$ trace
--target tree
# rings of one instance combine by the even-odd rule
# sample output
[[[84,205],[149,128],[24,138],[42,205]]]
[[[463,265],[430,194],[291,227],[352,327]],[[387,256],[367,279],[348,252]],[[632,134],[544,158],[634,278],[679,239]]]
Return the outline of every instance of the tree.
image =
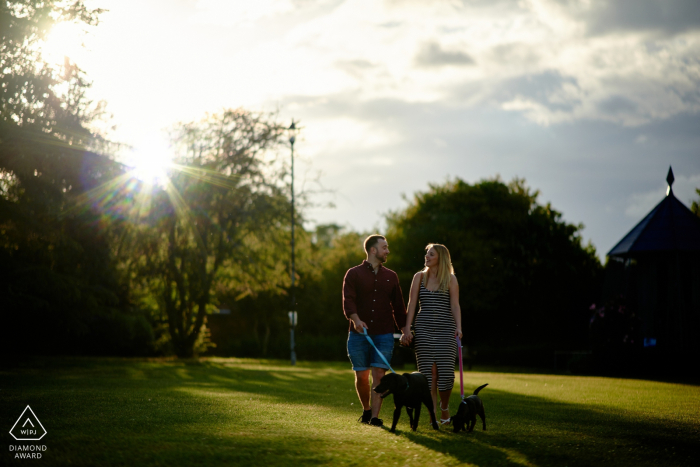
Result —
[[[449,248],[460,285],[460,297],[466,341],[483,349],[519,345],[534,346],[547,344],[572,345],[574,332],[583,343],[586,339],[589,295],[595,292],[601,268],[593,246],[582,246],[580,235],[581,225],[572,225],[562,221],[561,215],[550,206],[537,203],[539,192],[528,189],[523,180],[517,179],[506,185],[498,179],[483,181],[473,185],[457,179],[442,185],[431,185],[427,192],[417,193],[405,210],[391,213],[388,217],[388,237],[392,252],[391,263],[397,271],[406,295],[413,275],[423,267],[424,246],[432,242],[445,244]]]
[[[691,211],[698,216],[700,216],[700,200],[694,200],[692,203],[691,207]],[[700,188],[695,189],[697,195],[700,196]]]
[[[42,41],[55,23],[68,20],[96,25],[100,10],[88,10],[82,2],[32,1],[9,1],[0,5],[0,70],[2,86],[0,90],[0,285],[7,314],[2,328],[7,332],[0,340],[12,351],[54,352],[127,351],[128,339],[148,342],[150,329],[143,318],[129,312],[128,289],[118,272],[111,248],[112,236],[120,227],[93,207],[85,194],[122,172],[121,165],[89,149],[104,148],[106,140],[90,128],[103,107],[88,100],[85,94],[90,85],[78,67],[67,61],[61,67],[44,62],[41,53]],[[119,328],[125,331],[123,336],[95,332],[98,326],[105,330]],[[30,327],[32,332],[16,333]],[[23,347],[16,346],[21,336]]]
[[[268,225],[263,236],[248,237],[245,241],[246,260],[223,266],[218,276],[216,290],[216,300],[237,312],[235,317],[237,330],[227,333],[227,340],[237,339],[236,346],[239,351],[245,346],[244,356],[260,356],[267,357],[271,339],[279,338],[287,322],[287,313],[289,309],[290,265],[290,229],[285,225]],[[303,244],[306,236],[304,230],[299,228],[296,235],[296,245]],[[223,354],[231,352],[231,348],[223,348]],[[301,272],[297,268],[297,281]]]
[[[283,128],[269,116],[238,109],[207,116],[200,121],[176,125],[171,134],[177,164],[163,188],[154,193],[151,212],[146,225],[140,226],[135,246],[141,249],[141,256],[134,260],[139,275],[150,283],[157,296],[160,308],[166,317],[174,351],[180,357],[190,357],[195,354],[197,342],[206,330],[206,316],[214,304],[216,287],[225,284],[223,273],[228,270],[248,271],[257,256],[276,236],[272,234],[281,229],[288,210],[288,203],[279,186],[279,176],[263,158],[279,143]]]

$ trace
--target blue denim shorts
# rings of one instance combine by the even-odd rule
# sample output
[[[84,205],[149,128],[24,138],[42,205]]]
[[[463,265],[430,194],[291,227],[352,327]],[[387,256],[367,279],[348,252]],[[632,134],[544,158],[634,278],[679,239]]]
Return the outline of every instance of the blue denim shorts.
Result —
[[[353,371],[361,371],[370,369],[370,367],[382,368],[388,370],[389,368],[382,360],[377,352],[367,339],[365,335],[349,331],[349,335],[347,344],[348,356],[352,364]],[[392,357],[394,345],[394,338],[392,333],[386,334],[370,335],[370,337],[379,351],[383,354],[386,360],[390,363]]]

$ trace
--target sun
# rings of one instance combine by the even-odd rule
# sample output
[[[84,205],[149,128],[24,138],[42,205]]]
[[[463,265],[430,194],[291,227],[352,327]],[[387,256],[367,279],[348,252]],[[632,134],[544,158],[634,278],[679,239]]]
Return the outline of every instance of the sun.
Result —
[[[132,167],[131,172],[132,176],[142,181],[147,184],[156,185],[164,185],[168,178],[168,171],[173,165],[173,155],[169,146],[160,138],[150,138],[138,145],[130,155],[127,161],[127,166]]]
[[[86,51],[82,44],[86,34],[85,30],[79,25],[73,22],[61,22],[54,25],[40,48],[44,59],[53,64],[62,65],[67,57],[70,61],[84,64]]]

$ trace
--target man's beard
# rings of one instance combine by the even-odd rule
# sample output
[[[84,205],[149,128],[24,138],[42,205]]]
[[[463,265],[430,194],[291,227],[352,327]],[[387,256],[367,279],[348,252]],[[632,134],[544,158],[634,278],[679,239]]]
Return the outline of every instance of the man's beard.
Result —
[[[388,253],[387,255],[386,253],[383,257],[377,256],[377,258],[381,263],[385,263],[387,260]]]

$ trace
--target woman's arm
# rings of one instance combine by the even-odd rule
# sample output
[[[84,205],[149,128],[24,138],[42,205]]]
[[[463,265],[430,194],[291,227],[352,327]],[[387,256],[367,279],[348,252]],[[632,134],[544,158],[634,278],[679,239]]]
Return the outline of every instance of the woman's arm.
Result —
[[[456,331],[455,335],[462,339],[463,335],[462,332],[461,313],[461,309],[459,303],[459,287],[458,282],[456,276],[452,273],[450,280],[449,288],[451,309],[456,325]]]
[[[406,324],[403,333],[405,339],[407,344],[411,342],[412,336],[410,331],[410,327],[413,322],[414,317],[416,313],[416,305],[418,298],[420,286],[420,282],[422,274],[419,272],[414,275],[409,294],[409,300],[407,310]]]

